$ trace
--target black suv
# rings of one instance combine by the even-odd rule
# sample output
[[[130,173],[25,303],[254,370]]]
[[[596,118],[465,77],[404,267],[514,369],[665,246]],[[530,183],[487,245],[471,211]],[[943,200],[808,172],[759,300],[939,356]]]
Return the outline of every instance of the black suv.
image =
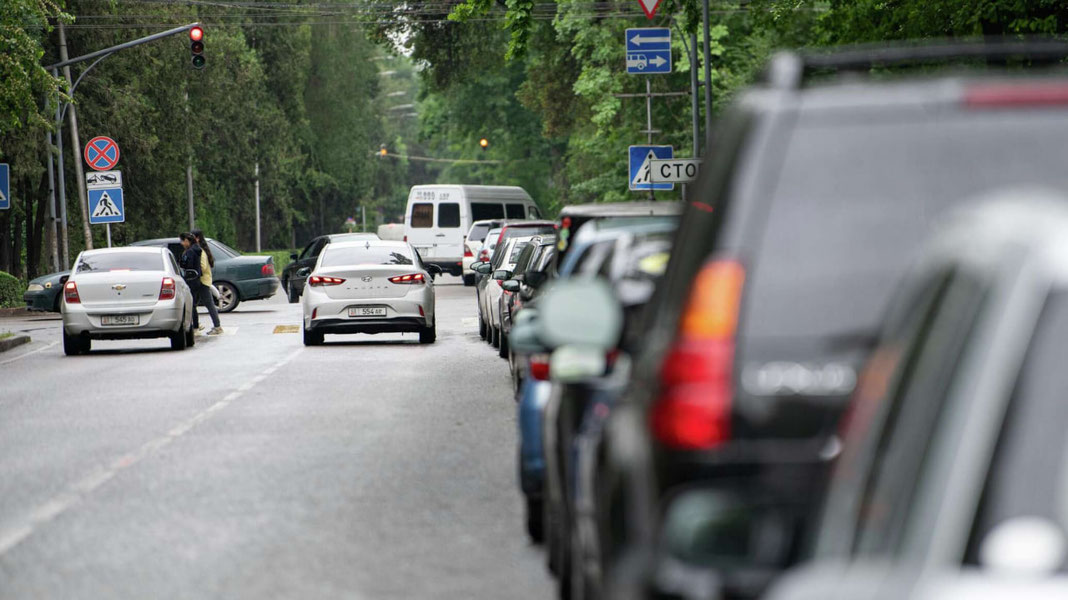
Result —
[[[373,233],[341,233],[318,236],[310,241],[299,254],[295,253],[290,255],[291,261],[283,270],[280,278],[282,286],[286,293],[289,303],[297,303],[304,289],[306,276],[298,273],[303,268],[313,269],[320,254],[327,244],[341,241],[378,240],[378,236]]]
[[[779,503],[784,525],[772,563],[778,568],[795,560],[802,548],[811,513],[823,491],[829,462],[837,455],[836,427],[857,379],[858,367],[871,350],[891,294],[931,226],[950,208],[1003,187],[1040,186],[1068,193],[1068,174],[1061,151],[1068,136],[1068,78],[1049,73],[1002,70],[919,77],[894,76],[893,70],[906,65],[953,62],[1012,63],[1064,59],[1068,45],[1056,42],[1005,42],[1001,43],[851,49],[829,54],[780,54],[772,60],[764,82],[746,91],[721,119],[695,192],[682,218],[667,271],[648,310],[649,324],[629,388],[609,423],[609,455],[599,479],[611,488],[600,494],[600,559],[609,579],[634,577],[633,558],[655,547],[661,519],[679,493],[696,485],[721,487],[750,505]],[[733,596],[758,594],[767,578],[742,576]],[[813,83],[813,76],[852,70],[851,74]],[[879,77],[868,76],[873,67],[881,67]]]

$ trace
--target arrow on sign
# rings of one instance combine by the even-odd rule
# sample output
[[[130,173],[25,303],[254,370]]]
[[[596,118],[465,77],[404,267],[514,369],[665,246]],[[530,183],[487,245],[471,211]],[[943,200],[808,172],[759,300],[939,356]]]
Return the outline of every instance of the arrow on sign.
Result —
[[[652,59],[649,62],[655,66],[659,67],[667,63],[667,60],[660,56],[657,56]]]
[[[639,47],[642,43],[655,44],[669,44],[671,40],[670,36],[662,37],[654,37],[648,36],[642,37],[641,34],[637,34],[629,40],[635,45]]]
[[[648,19],[652,20],[653,19],[662,0],[639,0],[640,5]]]

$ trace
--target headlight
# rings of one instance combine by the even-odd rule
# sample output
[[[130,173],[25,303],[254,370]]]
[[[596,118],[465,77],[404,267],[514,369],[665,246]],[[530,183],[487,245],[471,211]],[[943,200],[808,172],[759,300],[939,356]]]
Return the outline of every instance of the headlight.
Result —
[[[53,285],[51,281],[49,281],[44,284],[44,288],[46,289],[50,289],[52,286]]]
[[[37,284],[30,284],[27,289],[28,292],[37,292],[42,291],[45,289],[43,285]]]

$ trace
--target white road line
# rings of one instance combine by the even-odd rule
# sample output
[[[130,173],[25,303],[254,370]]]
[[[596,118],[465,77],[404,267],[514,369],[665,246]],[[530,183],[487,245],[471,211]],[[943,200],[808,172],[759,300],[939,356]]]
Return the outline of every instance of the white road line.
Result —
[[[2,361],[0,361],[0,365],[8,364],[16,361],[31,355],[41,352],[54,346],[59,342],[52,342],[43,347],[37,349],[23,354],[13,358]]]
[[[301,347],[233,391],[202,411],[169,429],[167,433],[144,444],[136,450],[119,456],[103,465],[97,467],[61,492],[33,509],[19,522],[13,523],[0,532],[0,557],[31,536],[37,528],[46,524],[80,504],[92,493],[123,471],[134,466],[187,433],[238,398],[245,392],[292,360],[303,351]],[[38,352],[56,344],[51,344],[34,352]],[[23,355],[7,362],[27,356]]]

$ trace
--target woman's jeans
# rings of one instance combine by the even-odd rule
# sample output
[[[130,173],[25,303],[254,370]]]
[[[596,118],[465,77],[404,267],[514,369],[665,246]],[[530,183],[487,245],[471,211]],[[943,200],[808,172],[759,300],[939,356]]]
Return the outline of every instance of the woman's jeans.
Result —
[[[198,282],[191,290],[194,298],[195,305],[203,305],[207,307],[213,325],[216,329],[221,326],[216,305],[213,296],[209,287]],[[193,316],[193,325],[194,329],[199,329],[199,317],[198,312],[194,305]]]

